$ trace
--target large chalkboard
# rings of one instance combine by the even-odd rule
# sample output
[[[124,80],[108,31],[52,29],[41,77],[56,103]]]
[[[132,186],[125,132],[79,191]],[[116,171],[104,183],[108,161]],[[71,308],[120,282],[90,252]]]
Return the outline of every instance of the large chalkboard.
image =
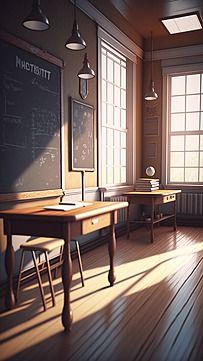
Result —
[[[17,192],[24,192],[46,190],[61,189],[61,126],[60,122],[61,114],[61,71],[60,67],[40,57],[35,48],[30,46],[31,51],[28,51],[9,42],[4,39],[0,39],[0,140],[0,193],[3,194]]]

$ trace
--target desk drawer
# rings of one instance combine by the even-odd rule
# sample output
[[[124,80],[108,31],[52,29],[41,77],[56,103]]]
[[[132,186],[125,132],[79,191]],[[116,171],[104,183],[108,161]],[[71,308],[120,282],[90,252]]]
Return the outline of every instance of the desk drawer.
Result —
[[[168,195],[163,197],[163,203],[165,203],[172,202],[176,200],[176,195],[174,194],[170,195]]]
[[[99,216],[93,217],[89,219],[83,221],[82,224],[82,234],[86,234],[97,230],[108,226],[111,224],[111,215],[109,212],[108,214],[104,214]]]

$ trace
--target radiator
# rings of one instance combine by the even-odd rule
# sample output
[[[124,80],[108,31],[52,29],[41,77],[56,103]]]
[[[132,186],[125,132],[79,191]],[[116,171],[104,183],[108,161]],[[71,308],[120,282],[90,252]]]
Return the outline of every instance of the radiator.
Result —
[[[127,221],[127,208],[123,208],[118,210],[118,223],[126,223]],[[117,202],[125,202],[127,201],[127,197],[119,195],[113,195],[115,196],[108,197],[108,200],[114,202],[112,201]],[[107,198],[105,199],[107,200]]]
[[[185,215],[199,217],[203,216],[203,193],[182,193],[177,195],[177,214],[181,215]]]

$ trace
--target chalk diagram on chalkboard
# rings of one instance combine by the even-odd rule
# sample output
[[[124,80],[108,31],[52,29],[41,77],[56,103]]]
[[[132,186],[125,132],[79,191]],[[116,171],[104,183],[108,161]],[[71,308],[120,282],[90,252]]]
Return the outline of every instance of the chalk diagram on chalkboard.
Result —
[[[71,169],[78,171],[94,171],[94,110],[93,106],[83,103],[72,98],[71,107],[71,160]]]

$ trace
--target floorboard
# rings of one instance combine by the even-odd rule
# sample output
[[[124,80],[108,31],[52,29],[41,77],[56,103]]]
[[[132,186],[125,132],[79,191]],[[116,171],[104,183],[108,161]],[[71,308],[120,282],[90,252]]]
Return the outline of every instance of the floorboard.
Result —
[[[1,330],[0,341],[0,360],[19,360],[34,361],[38,360],[97,361],[124,361],[203,361],[203,228],[181,227],[175,232],[169,227],[160,226],[155,228],[155,240],[152,245],[149,240],[149,233],[144,227],[131,233],[129,241],[125,236],[118,238],[115,259],[116,282],[113,287],[109,287],[108,280],[108,256],[107,245],[103,245],[82,255],[84,269],[85,287],[81,286],[80,276],[76,259],[73,263],[73,278],[71,290],[71,302],[74,318],[71,333],[64,333],[60,316],[63,305],[63,292],[60,273],[54,281],[54,285],[56,292],[56,306],[52,308],[47,280],[45,278],[46,296],[50,300],[47,312],[43,311],[37,282],[33,281],[22,288],[18,304],[12,311],[3,310],[3,299],[0,303],[0,326]]]

